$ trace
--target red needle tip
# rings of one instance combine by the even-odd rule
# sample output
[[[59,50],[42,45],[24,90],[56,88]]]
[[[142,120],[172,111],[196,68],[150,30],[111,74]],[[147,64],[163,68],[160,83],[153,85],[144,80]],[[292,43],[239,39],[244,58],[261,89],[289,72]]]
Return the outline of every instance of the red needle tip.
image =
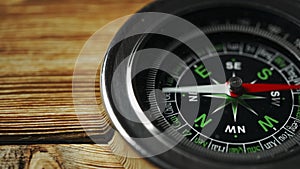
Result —
[[[248,93],[255,93],[264,92],[275,91],[292,90],[300,89],[300,85],[296,85],[280,84],[251,84],[243,83],[242,86],[245,92]]]

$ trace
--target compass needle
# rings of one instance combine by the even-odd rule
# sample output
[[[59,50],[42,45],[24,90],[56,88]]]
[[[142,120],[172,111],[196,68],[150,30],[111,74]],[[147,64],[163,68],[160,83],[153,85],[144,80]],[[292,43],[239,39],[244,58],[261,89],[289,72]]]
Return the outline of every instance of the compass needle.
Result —
[[[172,88],[168,87],[169,88],[164,88],[161,90],[165,93],[177,92],[184,93],[192,92],[199,93],[216,93],[225,94],[229,92],[226,84],[219,84],[215,85],[208,85],[194,86],[176,87]]]

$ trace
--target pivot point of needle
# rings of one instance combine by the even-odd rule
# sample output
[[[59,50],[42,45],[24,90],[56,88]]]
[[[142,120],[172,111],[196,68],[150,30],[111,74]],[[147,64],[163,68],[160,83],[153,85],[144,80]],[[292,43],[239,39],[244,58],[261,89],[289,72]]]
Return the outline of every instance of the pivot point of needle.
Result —
[[[243,83],[242,79],[240,77],[234,76],[235,77],[231,77],[228,82],[230,91],[230,95],[234,97],[238,97],[238,96],[242,95],[242,91],[243,87],[242,88]]]

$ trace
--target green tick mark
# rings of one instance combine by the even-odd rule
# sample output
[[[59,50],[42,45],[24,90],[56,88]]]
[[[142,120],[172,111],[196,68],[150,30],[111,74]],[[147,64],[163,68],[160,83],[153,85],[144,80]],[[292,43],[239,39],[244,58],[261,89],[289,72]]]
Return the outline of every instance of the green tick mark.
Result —
[[[238,138],[238,136],[236,135],[234,135],[234,138]]]
[[[220,45],[216,45],[215,48],[216,51],[222,51],[223,49],[223,45],[221,43]]]
[[[234,62],[237,60],[234,58],[232,58],[231,61]]]

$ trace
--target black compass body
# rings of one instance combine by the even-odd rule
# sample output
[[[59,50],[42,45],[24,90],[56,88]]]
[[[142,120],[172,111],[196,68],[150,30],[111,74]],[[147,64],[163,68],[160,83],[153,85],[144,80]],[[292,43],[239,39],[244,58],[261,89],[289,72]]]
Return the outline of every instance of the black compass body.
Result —
[[[284,168],[295,169],[300,167],[300,64],[299,60],[300,48],[300,1],[258,0],[245,1],[241,0],[167,0],[154,2],[140,11],[141,16],[131,18],[120,31],[109,49],[103,66],[101,84],[105,105],[113,123],[125,139],[129,143],[145,158],[161,168],[234,169],[279,169]],[[141,28],[137,25],[148,22],[148,26]],[[146,29],[135,34],[129,32],[140,29]],[[191,30],[187,28],[184,24],[192,25]],[[194,28],[198,29],[199,33],[194,33]],[[148,19],[156,17],[154,21]],[[146,138],[151,138],[149,142]]]

